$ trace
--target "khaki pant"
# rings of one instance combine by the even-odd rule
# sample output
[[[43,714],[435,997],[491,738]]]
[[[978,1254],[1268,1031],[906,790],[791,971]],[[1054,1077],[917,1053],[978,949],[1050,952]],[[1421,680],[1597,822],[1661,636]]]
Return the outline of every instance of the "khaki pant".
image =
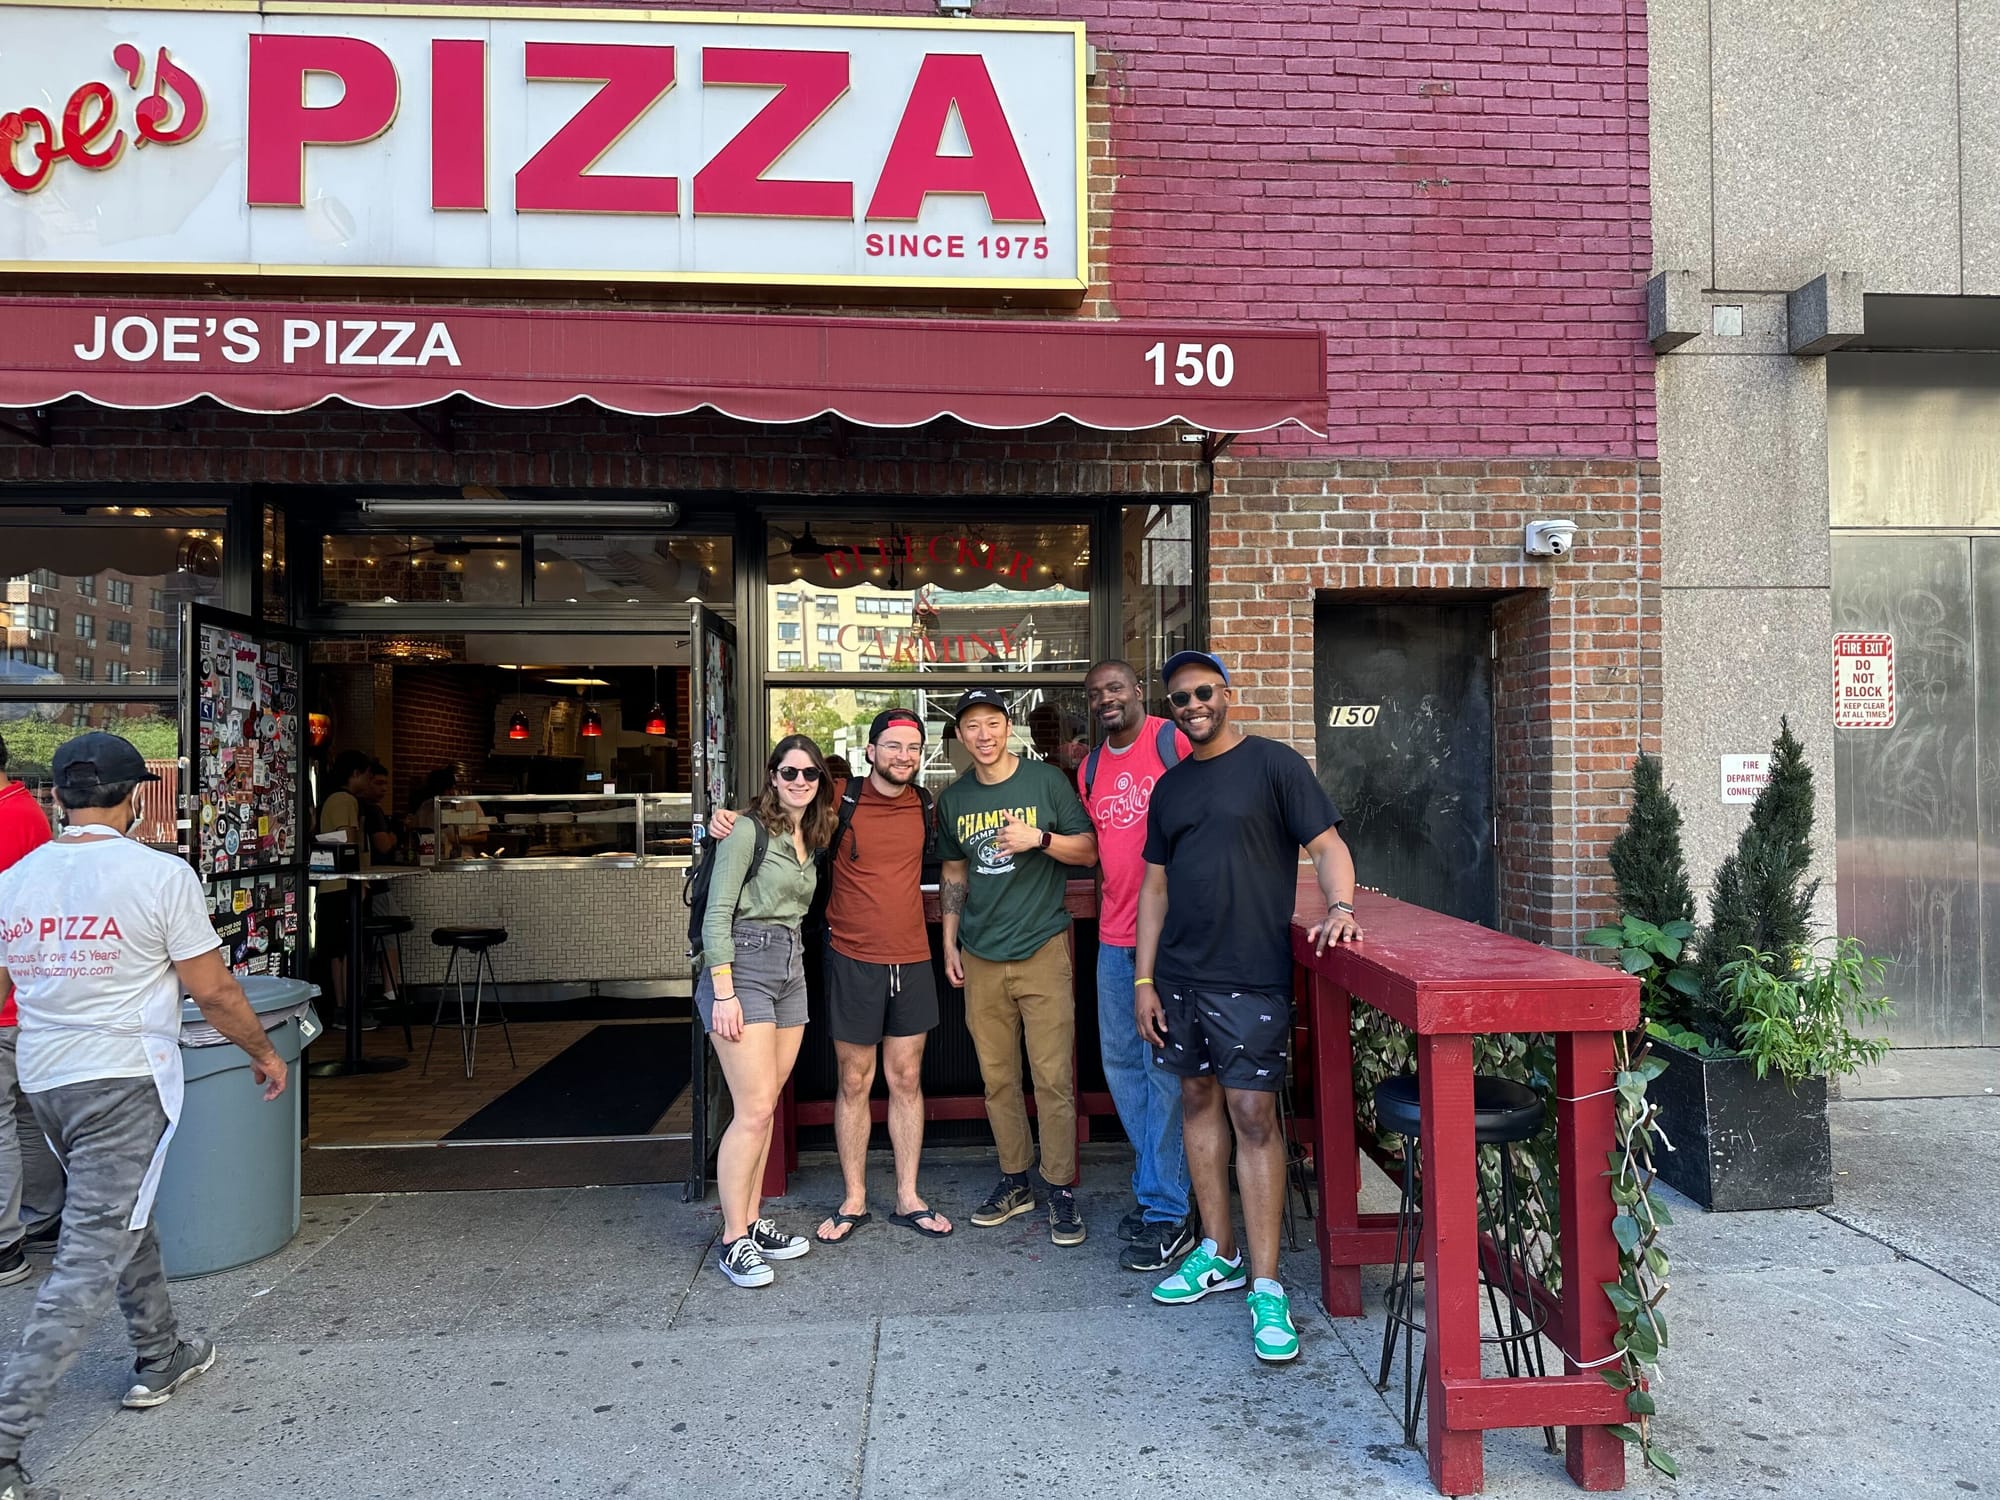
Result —
[[[1041,1162],[1044,1179],[1054,1186],[1070,1186],[1077,1177],[1075,1084],[1074,1080],[1075,1008],[1068,934],[1054,937],[1029,957],[1015,962],[994,962],[965,951],[966,1021],[980,1062],[988,1116],[1004,1174],[1025,1173],[1035,1160],[1035,1148],[1023,1097],[1021,1059],[1024,1033],[1041,1129]]]

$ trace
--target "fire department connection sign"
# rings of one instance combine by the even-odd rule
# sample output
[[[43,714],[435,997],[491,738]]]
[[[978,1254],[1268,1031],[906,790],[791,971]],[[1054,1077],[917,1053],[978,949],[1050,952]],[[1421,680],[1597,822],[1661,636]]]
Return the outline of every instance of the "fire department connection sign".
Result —
[[[1864,729],[1896,727],[1894,642],[1891,635],[1884,633],[1841,633],[1834,636],[1834,722],[1836,728]]]
[[[0,271],[16,274],[246,275],[973,288],[1079,293],[1084,287],[1083,30],[1079,24],[900,17],[798,20],[669,12],[455,6],[370,8],[219,0],[10,4],[0,14]]]

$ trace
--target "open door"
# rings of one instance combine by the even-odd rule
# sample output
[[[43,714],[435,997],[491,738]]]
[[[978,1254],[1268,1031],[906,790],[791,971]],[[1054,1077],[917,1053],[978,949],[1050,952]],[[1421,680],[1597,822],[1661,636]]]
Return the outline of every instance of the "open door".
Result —
[[[199,604],[183,604],[181,696],[183,763],[177,801],[186,854],[204,884],[212,920],[235,973],[301,978],[307,844],[305,693],[306,647],[302,634]]]
[[[700,602],[691,600],[690,673],[690,735],[694,822],[689,879],[705,854],[707,821],[713,809],[730,805],[738,766],[736,755],[737,704],[736,699],[737,636],[732,625]],[[721,1084],[719,1067],[697,1014],[691,1021],[691,1129],[689,1174],[685,1194],[686,1201],[698,1201],[705,1196],[707,1171],[712,1151],[727,1120],[722,1116],[728,1094]]]

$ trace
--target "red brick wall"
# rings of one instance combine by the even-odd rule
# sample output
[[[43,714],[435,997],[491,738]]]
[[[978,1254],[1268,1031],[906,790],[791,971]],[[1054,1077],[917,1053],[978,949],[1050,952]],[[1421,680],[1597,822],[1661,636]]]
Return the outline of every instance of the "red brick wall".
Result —
[[[467,766],[467,783],[480,781],[484,773],[493,727],[493,701],[490,695],[470,689],[464,671],[405,667],[395,673],[394,759],[391,763],[393,809],[406,808],[414,789],[436,767],[461,763]]]

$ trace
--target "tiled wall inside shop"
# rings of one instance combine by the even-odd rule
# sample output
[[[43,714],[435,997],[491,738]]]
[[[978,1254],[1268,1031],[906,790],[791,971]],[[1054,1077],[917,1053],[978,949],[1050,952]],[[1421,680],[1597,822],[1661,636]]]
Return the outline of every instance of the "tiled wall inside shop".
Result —
[[[421,985],[441,982],[449,952],[430,943],[430,933],[438,925],[497,921],[508,929],[508,943],[492,950],[496,975],[500,983],[570,983],[585,980],[685,979],[689,973],[683,867],[637,869],[444,871],[391,883],[382,906],[413,918],[414,931],[402,939],[406,981]]]

